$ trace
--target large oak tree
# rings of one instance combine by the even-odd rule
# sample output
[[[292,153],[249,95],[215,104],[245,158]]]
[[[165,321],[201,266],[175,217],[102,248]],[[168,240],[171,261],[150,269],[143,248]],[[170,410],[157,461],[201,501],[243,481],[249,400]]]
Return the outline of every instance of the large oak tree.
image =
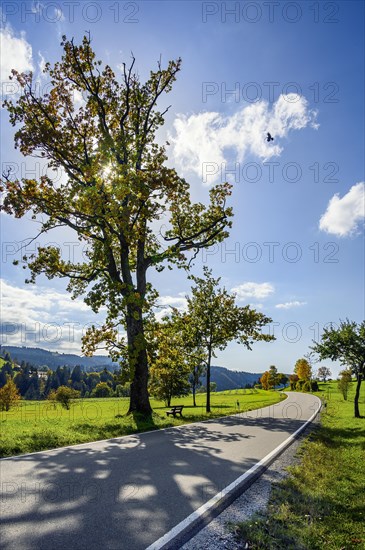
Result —
[[[57,184],[45,175],[38,179],[13,179],[10,173],[2,176],[6,193],[3,209],[18,218],[30,213],[40,222],[40,234],[48,233],[55,228],[66,227],[74,231],[77,237],[86,247],[86,258],[79,262],[64,259],[58,247],[39,247],[35,255],[26,259],[31,271],[31,282],[42,272],[49,278],[62,277],[68,279],[68,289],[74,297],[82,295],[95,313],[106,305],[107,315],[105,326],[100,330],[91,330],[84,344],[90,354],[104,338],[116,357],[123,354],[127,357],[131,383],[130,412],[151,413],[147,387],[148,367],[143,317],[152,305],[153,290],[147,279],[148,268],[162,269],[165,264],[186,267],[198,250],[222,241],[227,236],[232,212],[225,204],[231,188],[227,183],[211,188],[209,206],[191,202],[188,183],[171,168],[165,167],[166,149],[156,143],[155,133],[163,123],[167,110],[157,111],[157,103],[162,95],[170,91],[181,66],[181,60],[170,61],[164,70],[160,63],[143,84],[134,69],[135,61],[133,57],[129,67],[123,64],[120,82],[111,68],[96,59],[89,36],[85,36],[80,46],[63,36],[63,57],[52,66],[47,62],[44,72],[51,82],[51,90],[40,98],[34,89],[32,73],[11,72],[22,89],[19,99],[5,101],[12,125],[18,127],[15,136],[15,144],[24,155],[44,158],[50,167],[64,170],[63,183]],[[163,235],[156,235],[154,228],[159,219],[168,226]],[[116,335],[122,325],[127,332],[127,346]],[[82,95],[84,101],[78,104],[74,99]]]

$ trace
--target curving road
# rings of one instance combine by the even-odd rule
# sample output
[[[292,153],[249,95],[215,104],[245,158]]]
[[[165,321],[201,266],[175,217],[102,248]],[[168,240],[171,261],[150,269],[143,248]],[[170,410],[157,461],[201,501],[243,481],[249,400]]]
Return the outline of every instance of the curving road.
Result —
[[[3,550],[59,550],[70,549],[141,550],[147,547],[162,548],[166,538],[152,544],[232,483],[284,442],[313,416],[321,404],[316,396],[288,392],[288,398],[280,403],[250,412],[184,426],[20,456],[0,461],[1,503],[0,545]],[[172,542],[167,547],[179,548],[178,542]]]

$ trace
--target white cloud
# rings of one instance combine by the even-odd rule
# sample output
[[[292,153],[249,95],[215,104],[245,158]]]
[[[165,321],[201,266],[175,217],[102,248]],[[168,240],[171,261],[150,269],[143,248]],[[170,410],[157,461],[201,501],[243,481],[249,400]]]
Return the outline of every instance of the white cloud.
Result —
[[[104,322],[101,315],[90,315],[91,310],[81,299],[71,300],[70,294],[38,286],[18,287],[0,278],[1,300],[1,344],[18,345],[35,345],[49,349],[56,349],[80,353],[81,347],[81,338],[90,323],[98,324]]]
[[[73,91],[73,99],[75,107],[78,108],[85,105],[86,102],[83,95],[79,90],[75,89]]]
[[[31,9],[32,13],[41,13],[44,7],[44,4],[38,1],[36,1],[32,3]]]
[[[8,25],[0,29],[0,48],[3,53],[0,57],[1,62],[0,67],[0,77],[2,81],[7,81],[12,69],[15,69],[21,72],[33,70],[32,53],[32,46],[26,41],[25,34],[21,32],[19,37],[15,36],[13,29]]]
[[[317,128],[315,111],[309,109],[307,100],[302,96],[295,94],[281,95],[271,108],[266,100],[245,106],[234,114],[228,117],[217,112],[205,112],[188,116],[178,115],[174,122],[175,136],[169,136],[169,140],[173,145],[173,153],[175,160],[180,166],[183,172],[193,172],[201,177],[203,173],[203,167],[208,163],[215,163],[217,167],[216,173],[202,181],[209,184],[218,178],[221,166],[225,161],[225,156],[228,149],[234,152],[236,161],[242,163],[250,153],[264,160],[280,155],[283,149],[277,142],[278,138],[286,137],[290,130],[298,130],[309,126]],[[275,143],[267,143],[265,134],[269,131],[274,137]]]
[[[281,309],[285,309],[285,310],[289,309],[306,305],[306,302],[295,301],[291,301],[291,302],[280,303],[275,305],[276,308]]]
[[[186,299],[185,294],[179,292],[178,296],[173,297],[171,296],[160,296],[158,299],[158,305],[161,306],[171,306],[179,308],[177,309],[185,308],[187,303]]]
[[[365,219],[365,183],[361,182],[352,186],[348,193],[341,198],[336,193],[329,201],[326,211],[320,219],[319,226],[321,230],[339,237],[345,237],[354,234]]]
[[[274,286],[270,283],[267,282],[263,283],[246,282],[231,289],[237,296],[237,300],[245,300],[252,297],[259,300],[264,299],[271,295],[274,291]]]
[[[74,314],[90,313],[90,308],[80,299],[72,300],[70,294],[59,292],[55,290],[37,286],[30,286],[26,288],[21,288],[13,285],[0,278],[1,298],[2,296],[1,306],[2,318],[14,322],[25,322],[27,319],[48,321],[51,317],[57,321],[59,316],[70,316]]]
[[[39,58],[38,67],[39,68],[40,76],[42,77],[44,76],[43,73],[46,63],[45,57],[44,57],[40,51],[38,53]]]
[[[187,307],[187,301],[184,293],[179,293],[178,296],[159,296],[158,301],[156,308],[155,314],[158,321],[162,321],[164,317],[171,314],[171,306],[176,308],[180,311],[185,311]]]
[[[55,15],[55,19],[56,17],[57,21],[61,21],[61,22],[65,21],[65,17],[61,9],[57,7],[56,7],[54,11]]]

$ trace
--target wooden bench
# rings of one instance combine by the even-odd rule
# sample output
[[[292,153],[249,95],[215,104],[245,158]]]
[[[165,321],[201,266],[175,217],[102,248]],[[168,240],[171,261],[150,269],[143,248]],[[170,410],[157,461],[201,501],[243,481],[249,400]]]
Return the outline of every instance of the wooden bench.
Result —
[[[172,415],[174,416],[172,417],[176,417],[177,414],[181,414],[179,415],[182,416],[182,409],[185,407],[182,405],[178,405],[180,406],[172,406],[170,410],[166,412],[167,416]]]

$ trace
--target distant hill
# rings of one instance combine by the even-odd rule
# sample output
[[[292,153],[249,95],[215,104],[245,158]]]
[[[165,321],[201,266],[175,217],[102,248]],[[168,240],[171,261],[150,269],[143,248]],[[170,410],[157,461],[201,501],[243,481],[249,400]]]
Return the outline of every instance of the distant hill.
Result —
[[[247,384],[252,385],[258,382],[259,379],[262,375],[262,373],[254,373],[239,371],[233,371],[228,369],[224,367],[216,366],[211,366],[211,382],[215,382],[217,385],[217,391],[222,391],[227,390],[244,388]],[[201,380],[205,386],[206,379],[205,376],[201,378]]]
[[[52,370],[56,370],[58,366],[64,366],[75,367],[76,365],[80,365],[86,370],[92,369],[101,370],[106,366],[109,370],[113,370],[119,366],[106,356],[83,357],[75,354],[71,354],[52,352],[39,348],[8,346],[1,346],[0,353],[3,357],[6,352],[9,352],[12,360],[19,364],[23,361],[28,362],[34,366],[38,367],[46,365]]]

